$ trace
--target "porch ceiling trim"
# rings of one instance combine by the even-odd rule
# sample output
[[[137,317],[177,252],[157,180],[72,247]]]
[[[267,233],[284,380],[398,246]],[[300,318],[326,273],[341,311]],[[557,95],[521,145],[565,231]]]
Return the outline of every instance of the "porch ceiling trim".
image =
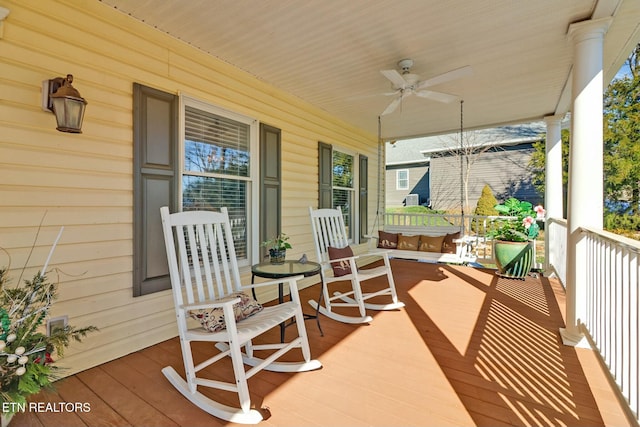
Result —
[[[472,66],[473,75],[437,85],[428,89],[458,95],[465,100],[465,125],[469,130],[539,120],[548,115],[565,113],[569,108],[573,50],[566,34],[570,23],[613,16],[613,21],[605,40],[605,83],[613,78],[633,47],[640,41],[640,2],[633,0],[578,0],[519,2],[508,0],[354,0],[347,2],[340,0],[292,2],[285,0],[258,2],[212,2],[208,0],[181,2],[174,0],[99,0],[104,3],[202,50],[308,102],[376,136],[379,116],[391,100],[389,82],[379,70],[396,69],[399,59],[410,58],[415,61],[411,71],[426,79],[466,65]],[[459,108],[456,102],[448,104],[409,95],[394,113],[382,117],[382,137],[387,140],[451,133],[459,128]]]

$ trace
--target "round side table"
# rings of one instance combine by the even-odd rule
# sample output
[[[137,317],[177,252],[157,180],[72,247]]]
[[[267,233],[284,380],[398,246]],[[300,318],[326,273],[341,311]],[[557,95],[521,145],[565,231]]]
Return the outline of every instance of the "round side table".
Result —
[[[315,262],[308,261],[304,264],[297,261],[286,260],[283,264],[274,264],[267,262],[253,265],[251,269],[252,273],[252,285],[256,276],[268,279],[280,279],[300,275],[307,277],[313,276],[320,273],[321,265]],[[315,319],[322,337],[323,333],[319,320],[318,309],[315,315],[308,314],[304,314],[305,320],[310,319]],[[278,296],[279,303],[284,302],[284,295],[283,282],[279,283]],[[285,328],[292,323],[286,324],[280,324],[281,343],[284,339]],[[255,287],[253,290],[255,299]]]

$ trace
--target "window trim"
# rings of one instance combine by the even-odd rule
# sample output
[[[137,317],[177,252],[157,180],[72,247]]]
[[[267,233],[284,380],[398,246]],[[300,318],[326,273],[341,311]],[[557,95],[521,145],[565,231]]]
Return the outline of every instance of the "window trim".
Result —
[[[409,188],[409,169],[400,169],[396,170],[396,190],[408,190]],[[401,172],[405,172],[407,177],[403,179],[406,181],[406,186],[401,186],[400,183],[401,178],[399,176]]]
[[[217,106],[209,102],[184,93],[179,93],[179,138],[178,179],[179,185],[177,197],[178,210],[182,211],[183,199],[183,193],[182,182],[185,170],[185,161],[184,157],[185,147],[185,106],[189,106],[245,124],[249,126],[249,140],[250,160],[248,177],[219,175],[221,178],[248,181],[247,196],[247,210],[248,214],[247,229],[247,260],[237,260],[240,267],[256,264],[259,259],[259,238],[258,234],[259,226],[258,217],[255,213],[259,204],[259,123],[257,119]],[[196,172],[188,175],[198,175]]]
[[[350,234],[353,234],[347,239],[352,243],[359,243],[360,225],[359,214],[360,210],[358,193],[360,184],[359,173],[359,157],[358,152],[342,147],[332,145],[331,156],[332,164],[332,168],[331,172],[332,176],[332,183],[331,187],[332,191],[336,189],[350,191],[351,193],[353,209],[351,209],[350,216],[351,223],[350,230]],[[352,187],[338,187],[333,185],[333,155],[335,151],[352,157]]]

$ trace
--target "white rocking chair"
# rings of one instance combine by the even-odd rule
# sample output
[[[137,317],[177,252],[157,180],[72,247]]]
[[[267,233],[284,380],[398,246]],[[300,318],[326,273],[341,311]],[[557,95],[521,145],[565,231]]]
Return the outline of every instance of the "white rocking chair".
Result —
[[[366,309],[379,310],[392,310],[404,307],[404,303],[398,301],[396,290],[388,254],[382,251],[368,253],[361,256],[377,256],[383,259],[384,265],[372,268],[358,269],[356,261],[360,256],[350,256],[343,258],[330,260],[329,253],[329,247],[336,248],[344,248],[348,246],[347,234],[341,209],[320,209],[314,210],[309,207],[317,258],[321,265],[322,292],[321,297],[324,301],[324,307],[321,301],[310,300],[309,304],[325,316],[344,323],[367,323],[373,321],[372,317],[366,314]],[[364,293],[362,287],[368,285],[361,283],[370,279],[386,275],[387,277],[388,287],[375,291]],[[336,292],[331,296],[329,292],[329,285],[335,282],[349,280],[352,286],[352,290],[346,293]],[[337,262],[348,263],[352,273],[340,276],[334,276],[332,264]],[[332,309],[336,307],[357,307],[359,311],[359,316],[350,316],[337,313]],[[391,295],[391,302],[387,304],[379,304],[369,303],[365,301],[381,295]],[[337,300],[341,302],[333,302]]]
[[[263,369],[280,372],[297,372],[317,369],[322,366],[320,362],[311,358],[296,281],[302,276],[242,286],[239,273],[227,209],[222,207],[221,212],[197,211],[170,214],[167,207],[161,207],[161,215],[183,359],[186,376],[186,381],[170,365],[161,370],[167,378],[186,398],[205,411],[219,418],[236,423],[253,424],[260,422],[263,418],[261,411],[251,407],[247,379]],[[254,287],[274,285],[284,281],[289,286],[291,301],[267,307],[245,319],[237,321],[233,306],[242,299],[231,295]],[[222,308],[225,329],[212,332],[201,327],[188,329],[189,311]],[[252,344],[252,339],[290,319],[295,319],[299,335],[290,342],[280,343],[278,334],[273,335],[277,342],[270,344]],[[226,382],[196,376],[200,371],[227,357],[231,357],[235,382]],[[238,393],[239,408],[228,406],[204,396],[197,389],[200,385]],[[216,343],[212,357],[194,366],[191,346],[192,340]],[[304,361],[296,362],[276,362],[283,354],[300,347]],[[268,350],[268,356],[263,359],[254,356],[253,351]],[[245,364],[252,367],[245,371]]]

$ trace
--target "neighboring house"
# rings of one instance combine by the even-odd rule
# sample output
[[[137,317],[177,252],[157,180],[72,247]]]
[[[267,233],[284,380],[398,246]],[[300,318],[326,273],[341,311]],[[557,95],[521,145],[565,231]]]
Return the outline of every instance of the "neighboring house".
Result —
[[[403,141],[399,141],[392,145],[387,144],[387,157],[385,187],[385,206],[390,207],[419,204],[418,205],[428,206],[430,202],[430,185],[429,181],[430,175],[430,158],[418,157],[411,147],[405,147],[401,145],[402,150],[395,146]],[[398,154],[397,157],[415,155],[417,156],[412,160],[389,162],[389,158],[394,154]],[[415,200],[409,199],[407,204],[407,196],[416,195]]]
[[[12,283],[20,280],[21,268],[27,266],[23,279],[32,276],[43,264],[61,226],[65,228],[49,266],[58,269],[49,278],[59,284],[59,298],[52,307],[52,316],[68,316],[70,325],[95,325],[101,330],[64,353],[65,374],[72,374],[176,336],[177,332],[159,213],[160,206],[169,205],[171,210],[229,207],[243,279],[250,282],[250,266],[264,259],[260,243],[281,230],[291,237],[291,258],[314,253],[308,207],[342,206],[355,244],[374,221],[376,201],[367,194],[378,194],[378,138],[198,49],[98,1],[64,3],[44,0],[35,2],[1,2],[11,12],[0,24],[0,154],[0,268],[8,266]],[[57,132],[54,114],[41,108],[42,81],[73,73],[73,85],[88,102],[81,135]],[[276,298],[277,288],[257,296],[263,301]],[[315,283],[318,277],[302,280],[303,287]]]
[[[536,191],[531,182],[531,176],[527,169],[528,163],[534,150],[533,143],[542,139],[545,131],[544,124],[534,123],[528,125],[512,126],[464,133],[464,157],[459,155],[460,151],[455,147],[459,140],[459,134],[396,141],[386,145],[386,175],[385,204],[389,207],[418,204],[440,210],[459,211],[461,203],[461,159],[463,165],[469,164],[468,188],[469,208],[474,209],[485,185],[489,185],[498,201],[511,196],[537,204],[543,202],[543,196]]]

